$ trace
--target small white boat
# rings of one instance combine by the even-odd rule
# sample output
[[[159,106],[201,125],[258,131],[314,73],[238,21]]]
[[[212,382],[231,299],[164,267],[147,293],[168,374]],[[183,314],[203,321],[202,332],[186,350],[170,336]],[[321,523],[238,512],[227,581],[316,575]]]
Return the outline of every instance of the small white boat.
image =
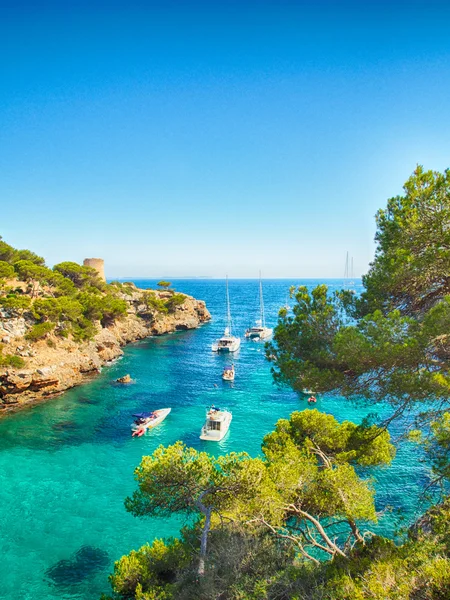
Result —
[[[232,418],[232,413],[226,410],[222,410],[212,405],[207,411],[205,423],[201,430],[200,439],[207,441],[221,441],[226,434],[229,428]]]
[[[269,338],[273,334],[273,330],[262,325],[261,321],[257,321],[256,325],[248,329],[245,334],[246,337],[252,339],[257,339],[261,340]]]
[[[227,324],[225,328],[224,335],[212,344],[212,350],[216,352],[234,352],[239,350],[241,341],[238,337],[232,335],[232,321],[231,316],[229,295],[228,284],[228,276],[226,279],[226,291],[227,313]]]
[[[219,339],[212,345],[212,350],[216,352],[236,352],[240,347],[241,339],[231,335],[229,328],[227,327],[225,330],[224,335]]]
[[[145,434],[147,430],[153,428],[161,423],[168,415],[171,411],[171,408],[166,408],[162,409],[159,409],[151,412],[134,414],[135,420],[132,425],[132,436],[135,436],[139,437]]]
[[[265,320],[265,316],[263,296],[261,274],[260,272],[259,294],[260,298],[260,318],[256,320],[255,326],[248,328],[245,334],[246,338],[258,340],[263,340],[268,338],[272,335],[273,331],[271,328],[266,327]]]
[[[222,373],[222,379],[225,381],[234,381],[235,377],[235,372],[234,365],[230,365],[232,366],[225,366]]]

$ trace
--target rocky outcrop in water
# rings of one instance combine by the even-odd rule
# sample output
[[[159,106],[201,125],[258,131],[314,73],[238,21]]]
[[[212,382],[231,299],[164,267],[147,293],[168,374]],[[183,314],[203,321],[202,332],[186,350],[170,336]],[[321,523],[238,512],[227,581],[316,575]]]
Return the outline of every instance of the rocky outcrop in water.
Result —
[[[97,323],[98,332],[90,342],[77,343],[71,338],[65,339],[52,334],[35,342],[26,341],[25,336],[34,323],[25,316],[20,316],[4,310],[0,310],[0,339],[3,355],[11,354],[23,358],[25,366],[21,368],[0,367],[0,411],[14,409],[30,403],[43,400],[85,381],[87,377],[100,372],[102,366],[122,355],[124,345],[150,336],[161,335],[181,330],[194,329],[211,318],[204,302],[185,295],[184,301],[167,312],[149,308],[145,301],[145,292],[134,287],[121,297],[128,303],[127,315],[105,328]],[[154,291],[158,299],[164,301],[172,296],[172,292]]]

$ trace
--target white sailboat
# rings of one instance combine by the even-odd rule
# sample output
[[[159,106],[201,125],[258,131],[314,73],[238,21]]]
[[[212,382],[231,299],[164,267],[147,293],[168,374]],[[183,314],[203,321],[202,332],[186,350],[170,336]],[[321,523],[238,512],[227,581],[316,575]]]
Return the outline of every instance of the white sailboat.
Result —
[[[260,304],[260,318],[256,320],[256,324],[248,329],[245,334],[246,337],[252,339],[257,339],[261,340],[269,338],[272,335],[273,331],[271,328],[266,327],[263,295],[261,273],[260,274],[259,288]]]
[[[234,352],[239,350],[241,341],[240,338],[232,335],[232,323],[230,305],[228,283],[228,275],[226,281],[226,292],[227,314],[227,324],[225,328],[223,336],[216,341],[212,346],[212,350],[218,352]]]
[[[344,278],[343,287],[345,290],[354,291],[354,286],[355,284],[353,274],[353,257],[351,257],[351,266],[349,266],[349,254],[347,250],[346,258],[344,274]]]

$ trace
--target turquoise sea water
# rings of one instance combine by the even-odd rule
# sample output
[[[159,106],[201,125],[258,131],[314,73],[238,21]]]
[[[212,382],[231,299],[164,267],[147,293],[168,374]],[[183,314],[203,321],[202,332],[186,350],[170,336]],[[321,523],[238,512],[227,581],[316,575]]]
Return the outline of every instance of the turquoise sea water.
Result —
[[[218,454],[233,450],[258,455],[262,438],[280,418],[307,407],[307,402],[289,390],[274,387],[262,343],[243,340],[239,354],[235,355],[236,377],[234,384],[223,383],[220,378],[223,366],[229,359],[211,352],[211,343],[223,332],[225,309],[225,282],[216,280],[182,280],[174,282],[177,289],[206,301],[214,319],[200,329],[147,340],[127,347],[123,357],[90,382],[44,404],[4,417],[0,422],[0,598],[28,600],[95,599],[109,590],[107,579],[113,564],[121,555],[157,537],[177,534],[182,520],[137,520],[125,512],[122,500],[134,490],[133,470],[143,455],[150,453],[160,444],[170,444],[180,439],[193,447]],[[378,507],[389,505],[394,509],[381,517],[377,530],[388,534],[394,526],[410,523],[421,509],[417,499],[428,471],[415,446],[404,443],[391,467],[374,471]],[[241,334],[255,317],[258,304],[258,282],[254,280],[229,281],[235,331]],[[221,443],[201,442],[198,436],[204,419],[205,407],[212,403],[229,408],[234,413],[230,431]],[[290,284],[316,285],[316,281],[273,280],[264,282],[267,325],[274,326],[279,307],[285,304]],[[171,406],[172,412],[163,424],[142,438],[130,438],[131,413]],[[356,406],[336,397],[320,397],[316,407],[341,419],[359,420],[374,407]],[[132,386],[114,386],[112,381],[128,372],[137,381]],[[155,281],[135,281],[141,287],[154,286]],[[341,287],[342,281],[329,281],[330,288]]]

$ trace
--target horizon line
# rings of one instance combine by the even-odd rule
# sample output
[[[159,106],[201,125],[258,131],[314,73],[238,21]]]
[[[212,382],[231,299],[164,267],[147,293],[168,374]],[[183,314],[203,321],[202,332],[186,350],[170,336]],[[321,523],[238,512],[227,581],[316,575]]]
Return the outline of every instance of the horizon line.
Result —
[[[221,277],[211,276],[128,276],[126,277],[106,277],[107,281],[117,281],[130,279],[143,280],[166,280],[170,279],[175,280],[225,280],[226,276]],[[301,279],[306,280],[319,281],[325,279],[327,280],[346,281],[343,277],[318,277],[286,276],[284,277],[272,277],[262,278],[262,281],[275,280]],[[260,277],[228,277],[229,280],[252,280],[259,281]],[[358,280],[362,280],[362,275],[348,280],[347,281]]]

